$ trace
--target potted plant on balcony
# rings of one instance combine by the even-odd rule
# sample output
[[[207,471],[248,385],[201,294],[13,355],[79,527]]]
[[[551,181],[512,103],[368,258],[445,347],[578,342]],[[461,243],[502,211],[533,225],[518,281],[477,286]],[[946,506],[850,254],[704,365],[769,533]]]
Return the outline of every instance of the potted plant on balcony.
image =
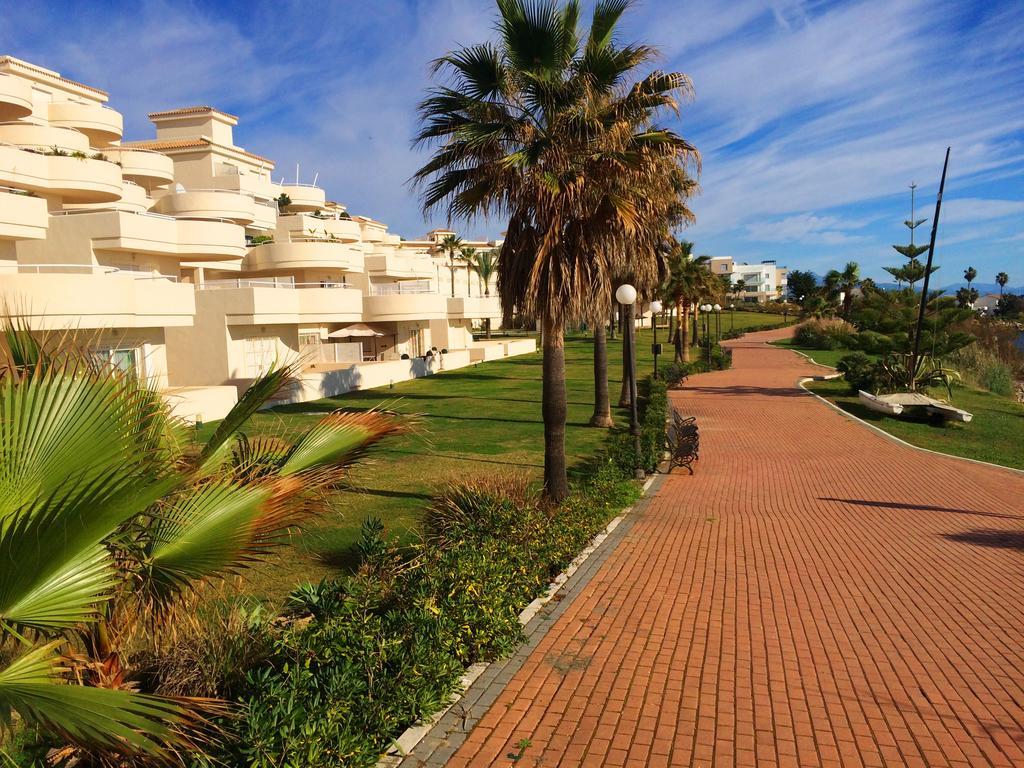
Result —
[[[292,203],[292,201],[289,195],[283,192],[276,198],[277,205],[280,212],[284,212]]]

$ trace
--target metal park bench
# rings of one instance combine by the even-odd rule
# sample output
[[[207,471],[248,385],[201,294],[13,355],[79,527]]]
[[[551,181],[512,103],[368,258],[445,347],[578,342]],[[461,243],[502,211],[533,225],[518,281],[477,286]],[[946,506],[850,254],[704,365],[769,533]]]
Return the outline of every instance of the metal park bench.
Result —
[[[699,433],[695,417],[684,418],[677,410],[672,409],[672,423],[667,432],[667,446],[670,456],[669,472],[677,466],[684,467],[693,475],[693,469],[692,464],[699,459]]]

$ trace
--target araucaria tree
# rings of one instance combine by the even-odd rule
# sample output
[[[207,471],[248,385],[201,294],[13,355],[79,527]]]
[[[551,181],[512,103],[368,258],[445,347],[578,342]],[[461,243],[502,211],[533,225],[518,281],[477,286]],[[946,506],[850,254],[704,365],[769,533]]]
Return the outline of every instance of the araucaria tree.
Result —
[[[443,205],[452,218],[471,219],[478,216],[508,218],[507,233],[498,267],[498,290],[504,311],[540,321],[543,334],[543,414],[545,434],[545,493],[557,502],[568,494],[564,444],[566,412],[564,365],[564,331],[567,324],[591,318],[595,307],[610,307],[613,265],[609,258],[610,244],[639,231],[648,195],[643,191],[665,177],[666,163],[681,167],[697,163],[696,151],[678,135],[654,124],[656,114],[691,93],[689,80],[681,73],[641,73],[655,52],[642,44],[620,45],[614,33],[629,0],[603,0],[596,5],[589,30],[580,34],[580,3],[498,0],[497,40],[462,48],[435,61],[435,74],[445,80],[431,89],[420,105],[421,127],[416,141],[435,145],[433,156],[415,175],[426,211]]]
[[[907,282],[911,287],[925,276],[926,266],[917,258],[928,250],[928,245],[914,245],[915,230],[927,221],[927,218],[915,219],[915,200],[916,184],[911,184],[911,218],[903,222],[910,232],[910,243],[906,245],[893,245],[893,249],[908,259],[906,264],[896,267],[884,267],[885,271],[892,275],[899,285],[903,282]],[[930,272],[934,273],[938,268],[933,266]]]

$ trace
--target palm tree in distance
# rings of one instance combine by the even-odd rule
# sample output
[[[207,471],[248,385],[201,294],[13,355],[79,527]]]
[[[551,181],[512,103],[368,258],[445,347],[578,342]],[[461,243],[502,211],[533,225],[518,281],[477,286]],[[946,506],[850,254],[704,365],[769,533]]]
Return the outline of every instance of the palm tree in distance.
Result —
[[[842,315],[844,319],[848,319],[853,299],[853,291],[860,283],[859,265],[852,261],[847,263],[842,272],[835,270],[829,271],[825,278],[825,286],[834,297],[842,296]]]
[[[675,306],[678,317],[676,332],[673,340],[676,362],[686,362],[690,360],[689,328],[690,314],[708,293],[711,281],[714,277],[708,267],[710,260],[708,256],[693,256],[693,242],[681,241],[675,244],[668,256],[668,276],[663,292],[664,298]]]
[[[473,247],[464,246],[461,248],[459,258],[465,263],[467,279],[467,296],[471,296],[471,281],[470,277],[472,272],[472,263],[477,255],[477,249]]]
[[[485,298],[490,296],[489,287],[497,268],[497,263],[499,255],[499,249],[491,249],[480,251],[474,251],[469,262],[470,266],[477,275],[482,287],[482,294]],[[486,338],[491,338],[491,320],[488,316],[485,320],[485,330]]]
[[[579,32],[580,4],[575,0],[560,4],[527,0],[498,0],[497,40],[463,48],[438,59],[433,66],[447,81],[432,88],[420,105],[421,128],[416,142],[436,144],[434,155],[414,176],[426,211],[443,204],[451,216],[469,220],[484,214],[509,220],[498,268],[498,289],[506,316],[514,310],[541,323],[543,352],[542,403],[545,437],[544,488],[548,498],[557,502],[568,496],[565,450],[566,403],[564,333],[567,324],[588,319],[597,307],[610,307],[612,288],[609,242],[642,226],[638,204],[646,195],[639,176],[655,187],[665,176],[665,165],[652,162],[659,157],[680,165],[696,165],[698,154],[683,138],[652,123],[655,114],[693,92],[689,80],[682,74],[656,71],[642,75],[656,52],[647,45],[618,45],[614,32],[629,0],[599,0],[586,34]],[[618,194],[624,177],[640,198]]]
[[[450,271],[451,279],[451,296],[455,298],[455,271],[456,267],[455,262],[457,252],[461,253],[463,240],[456,235],[452,234],[444,237],[440,243],[440,247],[448,256],[448,267]]]
[[[995,281],[999,285],[1000,291],[1000,297],[1002,298],[1005,287],[1009,281],[1009,275],[1005,272],[999,272],[996,276]]]
[[[970,291],[973,282],[977,276],[977,271],[972,267],[968,267],[963,274],[965,279],[967,283],[967,287]]]

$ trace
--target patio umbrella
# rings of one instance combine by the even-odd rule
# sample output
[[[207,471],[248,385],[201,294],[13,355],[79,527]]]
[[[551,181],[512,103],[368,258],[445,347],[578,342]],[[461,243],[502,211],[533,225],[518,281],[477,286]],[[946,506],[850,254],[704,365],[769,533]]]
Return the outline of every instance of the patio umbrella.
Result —
[[[373,326],[363,323],[356,323],[344,327],[328,334],[328,338],[370,337],[381,337],[388,334]]]

